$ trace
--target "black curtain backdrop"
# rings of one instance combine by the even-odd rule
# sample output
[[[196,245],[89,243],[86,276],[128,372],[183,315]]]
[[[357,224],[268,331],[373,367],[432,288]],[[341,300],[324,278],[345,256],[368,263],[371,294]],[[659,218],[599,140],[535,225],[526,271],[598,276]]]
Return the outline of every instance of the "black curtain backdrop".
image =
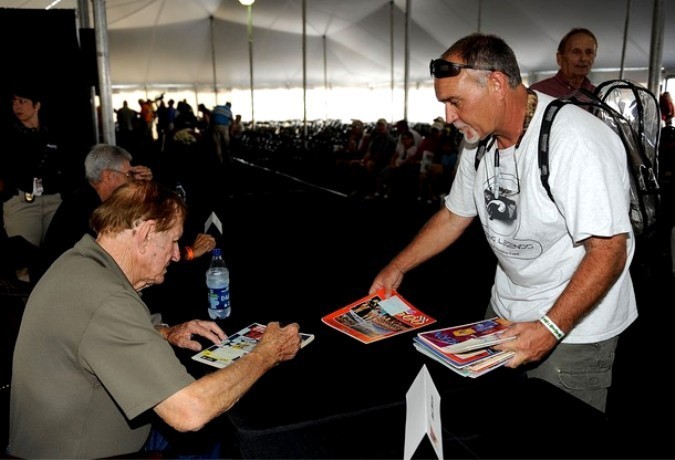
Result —
[[[83,171],[83,160],[90,147],[96,142],[91,111],[90,90],[96,79],[96,74],[91,70],[96,68],[95,55],[90,46],[80,47],[78,42],[75,10],[54,9],[50,10],[0,8],[0,45],[3,63],[0,75],[0,123],[3,128],[13,121],[14,116],[11,107],[12,92],[18,87],[33,87],[42,95],[41,122],[59,134],[72,160],[73,167]]]

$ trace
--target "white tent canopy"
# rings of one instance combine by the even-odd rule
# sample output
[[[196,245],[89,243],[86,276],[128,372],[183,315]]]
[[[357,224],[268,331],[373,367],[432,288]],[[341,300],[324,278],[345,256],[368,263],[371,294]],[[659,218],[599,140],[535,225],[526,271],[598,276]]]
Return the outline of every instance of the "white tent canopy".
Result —
[[[442,105],[435,101],[427,64],[460,37],[476,31],[495,34],[504,38],[517,54],[525,82],[529,84],[556,72],[555,52],[560,38],[573,27],[586,27],[594,31],[599,41],[599,52],[590,79],[596,83],[621,76],[646,84],[655,91],[674,90],[666,85],[654,90],[675,68],[675,33],[675,8],[672,0],[569,0],[565,2],[531,0],[256,0],[251,9],[252,41],[248,41],[248,10],[236,0],[0,0],[1,7],[72,9],[87,27],[93,27],[95,15],[99,24],[107,24],[107,56],[101,103],[105,139],[114,137],[112,107],[121,107],[122,101],[156,97],[165,92],[172,98],[209,106],[229,100],[244,120],[341,119],[356,117],[372,121],[383,116],[391,121],[404,117],[413,122],[428,122],[444,113]],[[654,21],[654,10],[661,11],[661,23]],[[409,55],[406,79],[406,49]]]
[[[588,27],[598,36],[599,51],[593,72],[608,70],[615,77],[621,65],[628,3],[630,7],[624,66],[634,79],[646,81],[649,64],[654,4],[652,0],[570,0],[563,2],[531,0],[411,0],[409,47],[410,53],[409,84],[429,83],[428,62],[462,36],[478,30],[502,36],[516,52],[523,73],[533,82],[543,74],[556,70],[555,51],[561,36],[573,27]],[[214,65],[211,46],[214,45],[216,85],[220,88],[248,88],[250,83],[246,9],[236,0],[106,0],[109,40],[110,74],[113,85],[134,85],[142,87],[157,85],[214,85]],[[397,86],[404,81],[405,22],[406,0],[306,0],[306,87],[351,86],[386,87],[391,84],[393,27],[393,75]],[[256,88],[303,87],[302,0],[257,0],[252,7],[254,82]],[[667,72],[675,66],[675,27],[675,4],[666,0],[662,66]],[[12,8],[44,8],[54,0],[1,0],[0,5]],[[63,0],[54,7],[76,9],[78,1]]]

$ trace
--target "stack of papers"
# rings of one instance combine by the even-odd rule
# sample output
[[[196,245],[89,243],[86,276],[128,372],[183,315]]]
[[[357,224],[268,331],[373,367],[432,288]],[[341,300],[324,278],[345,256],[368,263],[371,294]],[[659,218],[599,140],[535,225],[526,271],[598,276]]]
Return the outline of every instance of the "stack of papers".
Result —
[[[496,369],[506,363],[515,353],[511,352],[494,350],[491,346],[515,339],[515,336],[503,337],[502,334],[510,323],[502,318],[495,317],[473,323],[450,327],[419,333],[413,340],[413,344],[418,351],[442,364],[462,376],[474,378]]]

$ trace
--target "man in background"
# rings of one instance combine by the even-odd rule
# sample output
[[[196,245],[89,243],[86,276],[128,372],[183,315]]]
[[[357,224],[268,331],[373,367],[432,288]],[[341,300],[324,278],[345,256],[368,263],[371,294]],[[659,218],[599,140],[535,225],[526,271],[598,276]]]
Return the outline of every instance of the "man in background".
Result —
[[[597,52],[598,43],[596,37],[590,30],[583,28],[573,28],[562,38],[557,49],[556,59],[560,69],[555,76],[545,79],[530,85],[530,89],[536,90],[557,98],[567,96],[576,90],[582,88],[592,92],[596,88],[587,77],[593,65]]]
[[[141,165],[131,166],[132,155],[121,147],[104,144],[100,144],[93,147],[86,157],[84,162],[86,179],[88,184],[79,189],[59,206],[47,233],[43,247],[44,257],[42,273],[62,254],[80,240],[85,233],[95,236],[88,222],[95,208],[108,199],[117,188],[133,180],[149,181],[153,179],[152,171],[148,167]],[[181,249],[181,259],[188,260],[201,256],[215,247],[215,239],[209,234],[198,234],[192,246],[187,246]]]
[[[228,102],[224,105],[219,105],[215,106],[211,113],[211,120],[213,136],[217,156],[221,164],[229,164],[230,125],[232,124],[233,116],[231,109],[231,103]]]

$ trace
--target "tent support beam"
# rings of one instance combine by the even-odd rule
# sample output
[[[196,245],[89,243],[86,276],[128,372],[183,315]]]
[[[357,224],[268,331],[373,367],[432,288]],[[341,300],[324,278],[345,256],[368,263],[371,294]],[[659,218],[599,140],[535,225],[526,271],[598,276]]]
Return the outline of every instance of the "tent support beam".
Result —
[[[247,30],[249,53],[250,88],[251,110],[251,125],[255,128],[254,103],[254,84],[253,61],[253,37],[252,14],[252,4],[247,6],[248,17],[247,22]]]
[[[214,26],[214,18],[212,15],[209,17],[210,25],[210,45],[211,51],[212,69],[213,87],[215,98],[215,105],[218,105],[218,85],[217,74],[216,51],[215,47]]]
[[[664,25],[665,21],[665,15],[664,0],[654,0],[651,43],[650,49],[649,64],[648,89],[658,96],[660,94],[661,72],[663,53]]]
[[[306,30],[307,15],[306,0],[302,0],[302,52],[303,74],[303,144],[304,148],[307,148],[308,142],[307,111],[307,61]]]
[[[395,83],[394,64],[395,60],[394,45],[394,17],[395,5],[393,0],[390,0],[390,87],[391,95],[390,93],[391,118],[390,122],[393,122],[395,114],[394,109],[394,97]]]
[[[328,96],[327,98],[328,92],[328,88],[327,65],[327,38],[325,34],[322,36],[323,58],[323,65],[324,87],[324,120],[328,120]]]
[[[406,0],[405,25],[405,40],[404,63],[404,104],[403,119],[407,120],[408,116],[409,74],[409,57],[410,53],[409,49],[410,23],[411,0]]]
[[[96,88],[92,85],[89,89],[90,114],[92,122],[91,130],[95,142],[98,142],[99,138],[98,125],[99,127],[98,113],[96,109]],[[84,29],[90,29],[92,28],[88,5],[88,0],[78,0],[78,8],[77,8],[80,27],[80,33]],[[80,47],[82,45],[82,37],[80,34]]]
[[[621,59],[619,78],[622,79],[624,78],[625,61],[626,45],[627,45],[628,33],[630,18],[631,0],[626,0],[626,15],[625,20],[623,41]]]
[[[105,0],[93,0],[93,4],[97,57],[99,88],[100,95],[101,113],[102,138],[104,143],[112,145],[116,145],[112,103],[112,92],[110,74],[108,40],[107,28],[106,5]]]

